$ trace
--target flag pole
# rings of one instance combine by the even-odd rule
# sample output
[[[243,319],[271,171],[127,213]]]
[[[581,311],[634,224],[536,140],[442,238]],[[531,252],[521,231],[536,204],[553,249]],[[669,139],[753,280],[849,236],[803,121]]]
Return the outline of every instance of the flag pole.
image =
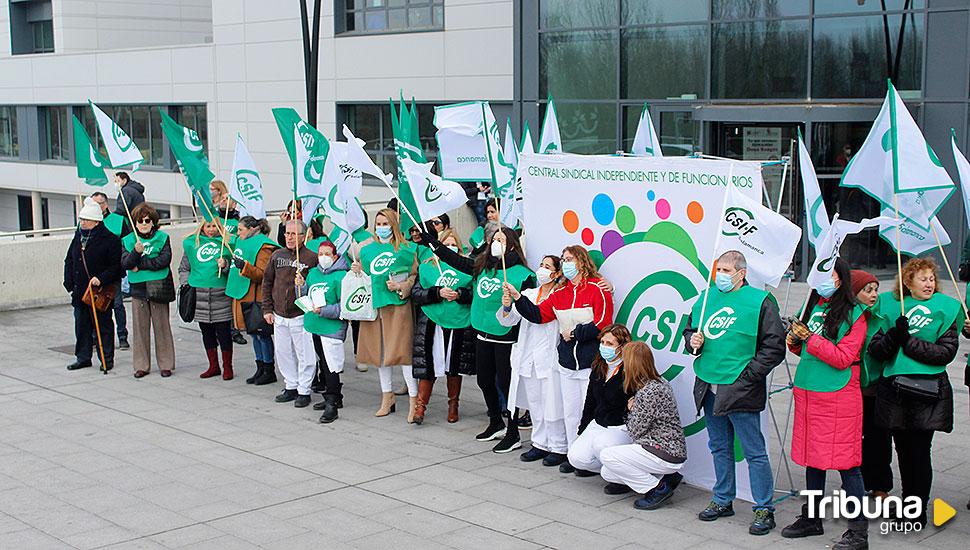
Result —
[[[224,220],[222,225],[224,230],[227,232],[227,226],[228,218],[230,207],[230,200],[227,195],[226,200],[226,210]],[[220,256],[225,252],[227,238],[221,239],[222,243],[220,252]]]
[[[698,331],[703,332],[703,319],[706,311],[706,307],[715,270],[715,265],[718,255],[718,250],[721,238],[721,228],[728,201],[728,195],[733,184],[734,161],[731,161],[725,192],[718,219],[717,228],[710,267],[711,266],[706,282],[706,288],[698,321]]]
[[[935,239],[942,258],[949,274],[954,287],[954,290],[959,300],[968,323],[970,323],[970,311],[969,311],[962,295],[951,267],[947,259],[943,249],[943,246],[931,218],[930,223],[931,229]]]
[[[123,194],[122,187],[119,183],[118,187],[119,195],[125,208],[128,218],[131,223],[132,233],[134,234],[136,242],[140,242],[138,235],[137,229],[130,210],[126,200]]]
[[[901,233],[899,227],[899,219],[898,196],[894,191],[893,196],[895,214],[897,223],[895,224],[896,232],[896,247],[898,275],[899,297],[901,312],[901,316],[905,317],[905,312],[903,288],[901,254],[900,250],[901,246]]]
[[[498,216],[498,232],[502,232],[502,227],[500,198],[497,185],[491,151],[491,140],[489,136],[490,129],[485,116],[485,103],[481,103],[483,131],[485,139],[490,168],[491,178],[491,189],[495,202],[495,206]],[[502,262],[503,278],[503,283],[508,284],[507,271],[504,250],[501,258]]]
[[[785,162],[783,172],[779,194],[775,210],[776,214],[780,214],[780,211],[784,194],[789,177],[793,180],[793,170],[789,169],[792,163],[794,152],[795,140],[791,139],[790,142],[790,148],[787,162]]]

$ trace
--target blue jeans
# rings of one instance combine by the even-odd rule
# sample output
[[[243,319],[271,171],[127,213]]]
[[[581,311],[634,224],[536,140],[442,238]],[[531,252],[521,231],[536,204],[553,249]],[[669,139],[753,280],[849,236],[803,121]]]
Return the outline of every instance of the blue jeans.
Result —
[[[713,500],[718,504],[724,506],[732,502],[736,495],[734,448],[735,435],[740,441],[744,455],[747,461],[752,493],[754,500],[753,510],[766,509],[773,512],[775,507],[771,506],[774,486],[771,468],[760,423],[760,413],[750,412],[729,413],[725,416],[713,416],[714,394],[709,391],[704,398],[703,404],[709,440],[709,448],[713,457],[716,480],[713,490]]]
[[[486,204],[486,200],[473,199],[472,202],[473,207],[472,208],[475,214],[478,225],[483,226],[487,221],[485,209]]]
[[[255,358],[256,360],[272,364],[274,359],[274,344],[271,336],[267,336],[255,334],[252,337]]]
[[[115,320],[117,327],[117,333],[119,340],[127,340],[128,336],[128,331],[126,325],[127,320],[126,311],[123,300],[123,293],[119,290],[116,295],[114,301],[113,308]]]

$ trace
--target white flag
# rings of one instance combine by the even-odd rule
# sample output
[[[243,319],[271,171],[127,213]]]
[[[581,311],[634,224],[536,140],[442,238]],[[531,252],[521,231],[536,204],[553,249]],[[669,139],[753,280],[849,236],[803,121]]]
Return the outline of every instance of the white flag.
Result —
[[[486,101],[482,106],[482,116],[486,123],[487,133],[487,143],[491,175],[490,179],[493,193],[499,201],[501,223],[510,227],[515,227],[520,219],[521,210],[520,205],[522,194],[516,194],[517,186],[516,170],[506,158],[503,148],[500,144],[499,130],[493,112]]]
[[[535,152],[533,141],[528,123],[528,121],[525,121],[522,139],[520,143],[520,147],[519,152],[522,153],[534,154]]]
[[[899,233],[898,237],[894,225],[880,225],[880,237],[891,245],[893,251],[897,249],[897,236],[899,241],[899,251],[904,254],[916,256],[938,247],[936,237],[940,238],[940,244],[944,246],[950,244],[951,239],[943,226],[935,216],[930,220],[932,228],[928,231],[905,219],[899,223]],[[884,208],[883,216],[891,217],[894,213],[890,210]],[[935,228],[936,236],[932,233]]]
[[[321,197],[311,196],[302,199],[302,220],[308,227],[313,218],[322,210],[324,199]]]
[[[323,174],[329,150],[329,144],[325,137],[315,128],[301,120],[294,125],[294,147],[295,151],[294,160],[295,191],[298,198],[315,197],[326,198],[329,194],[329,188],[323,178]]]
[[[798,139],[800,173],[803,187],[804,204],[806,217],[807,239],[817,252],[820,238],[829,228],[830,222],[820,189],[818,179],[810,156],[799,130]]]
[[[359,203],[359,198],[362,188],[362,173],[360,169],[350,164],[348,160],[351,146],[348,142],[335,142],[330,142],[330,148],[326,161],[323,174],[323,181],[327,189],[327,197],[323,205],[324,210],[333,224],[347,234],[351,234],[365,224],[365,219]],[[361,147],[355,140],[354,146]]]
[[[433,162],[425,163],[417,163],[410,159],[401,159],[401,165],[404,171],[422,221],[430,219],[465,205],[467,197],[461,185],[455,182],[443,179],[431,172]]]
[[[475,101],[435,107],[434,123],[437,129],[436,138],[438,145],[438,160],[442,177],[456,181],[485,181],[490,179],[490,170],[488,162],[484,120],[482,114],[482,101]]]
[[[539,148],[538,152],[541,154],[556,154],[564,152],[563,149],[558,120],[554,102],[550,94],[548,101],[542,128],[541,127],[539,142]]]
[[[238,204],[243,215],[250,215],[258,219],[266,217],[261,179],[254,162],[241,136],[237,133],[232,172],[232,177],[229,187],[230,198]]]
[[[132,171],[137,171],[144,160],[143,156],[137,146],[124,130],[123,130],[95,104],[89,101],[97,123],[98,131],[104,144],[112,168],[120,168],[130,166]]]
[[[815,247],[816,251],[816,259],[806,279],[811,288],[817,289],[826,279],[830,279],[835,259],[839,257],[840,247],[846,236],[856,234],[866,229],[887,224],[892,228],[897,221],[891,216],[881,216],[876,218],[866,219],[856,222],[837,219],[832,222],[826,232],[822,234],[819,244]]]
[[[929,219],[936,214],[954,190],[952,183],[920,132],[905,106],[898,98],[894,89],[891,85],[880,111],[862,147],[850,161],[843,174],[840,186],[858,188],[871,196],[884,206],[894,210],[897,203],[900,216],[907,218],[924,229],[929,230]]]
[[[633,143],[631,153],[636,156],[663,157],[660,140],[654,126],[649,112],[649,108],[644,104],[639,121]]]
[[[728,194],[723,217],[721,221],[718,246],[716,251],[718,255],[730,250],[740,251],[745,257],[747,265],[747,281],[754,287],[763,288],[767,285],[777,288],[788,269],[801,236],[801,228],[758,202],[748,198],[736,189],[736,185],[728,185]]]
[[[967,223],[970,224],[970,163],[959,149],[956,142],[955,132],[951,129],[951,145],[955,162],[957,167],[959,181],[961,188]]]
[[[505,157],[512,166],[514,170],[517,167],[519,150],[515,143],[515,139],[512,130],[510,121],[508,118],[507,120],[505,137],[503,149]]]

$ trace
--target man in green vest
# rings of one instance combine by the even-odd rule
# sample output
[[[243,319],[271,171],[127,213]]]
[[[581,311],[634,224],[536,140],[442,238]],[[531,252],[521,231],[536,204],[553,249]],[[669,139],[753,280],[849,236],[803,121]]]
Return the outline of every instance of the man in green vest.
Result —
[[[716,262],[716,285],[700,295],[694,305],[684,335],[688,352],[696,356],[694,363],[695,379],[694,395],[698,413],[703,407],[716,477],[712,501],[698,516],[702,521],[713,521],[721,517],[734,515],[732,500],[736,497],[734,435],[738,437],[748,464],[754,514],[748,533],[762,536],[775,527],[772,502],[774,488],[771,468],[761,427],[761,412],[765,409],[767,398],[766,376],[785,358],[785,333],[774,298],[766,291],[754,289],[745,280],[747,270],[744,255],[737,251],[727,251]]]
[[[91,196],[100,207],[103,215],[103,223],[106,228],[120,239],[133,231],[126,216],[110,211],[106,194],[102,192],[95,192]],[[118,342],[117,350],[126,350],[131,349],[128,340],[127,317],[123,299],[129,288],[126,274],[121,281],[120,291],[116,293],[113,306],[113,310],[117,329]]]

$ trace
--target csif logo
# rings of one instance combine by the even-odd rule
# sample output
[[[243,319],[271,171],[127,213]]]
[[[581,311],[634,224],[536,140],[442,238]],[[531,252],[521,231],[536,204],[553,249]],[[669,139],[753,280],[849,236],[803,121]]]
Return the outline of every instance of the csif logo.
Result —
[[[196,257],[199,262],[208,262],[218,257],[220,250],[220,246],[214,242],[206,242],[197,249]]]
[[[183,126],[184,135],[183,140],[185,148],[193,152],[198,152],[202,151],[203,147],[202,141],[196,131]]]
[[[371,261],[369,270],[371,275],[382,275],[388,272],[390,268],[395,264],[395,258],[392,252],[388,251],[380,254]]]
[[[917,304],[908,311],[906,313],[909,323],[909,334],[915,334],[928,325],[934,320],[932,313],[927,307],[919,304]]]
[[[737,320],[734,309],[726,305],[713,313],[705,323],[703,332],[705,337],[713,340],[719,338],[724,335]]]
[[[727,237],[738,236],[748,236],[758,231],[758,227],[754,223],[754,216],[749,210],[739,207],[730,207],[726,209],[722,224],[729,226],[727,229],[722,229],[722,235]]]
[[[122,152],[126,151],[132,147],[133,143],[131,139],[116,123],[112,121],[111,132],[113,139]]]
[[[425,201],[429,203],[435,201],[442,197],[442,193],[436,185],[435,185],[430,177],[426,177],[426,184],[424,194]]]
[[[371,294],[367,292],[364,287],[358,287],[354,292],[350,294],[344,304],[344,308],[351,312],[358,311],[370,303],[371,299]]]
[[[451,269],[446,269],[439,276],[434,286],[445,287],[453,289],[458,286],[459,280],[456,272]]]
[[[495,292],[500,290],[502,286],[501,282],[498,278],[481,276],[476,287],[476,292],[481,299],[489,299]]]
[[[102,168],[103,164],[99,158],[98,154],[94,148],[93,145],[89,145],[89,154],[91,163],[95,167]]]
[[[259,174],[253,170],[241,169],[236,172],[235,177],[235,183],[240,195],[252,201],[262,200],[261,185],[261,180]]]
[[[809,330],[814,333],[819,333],[822,326],[823,326],[826,316],[826,312],[822,311],[818,311],[813,313],[806,324]]]

